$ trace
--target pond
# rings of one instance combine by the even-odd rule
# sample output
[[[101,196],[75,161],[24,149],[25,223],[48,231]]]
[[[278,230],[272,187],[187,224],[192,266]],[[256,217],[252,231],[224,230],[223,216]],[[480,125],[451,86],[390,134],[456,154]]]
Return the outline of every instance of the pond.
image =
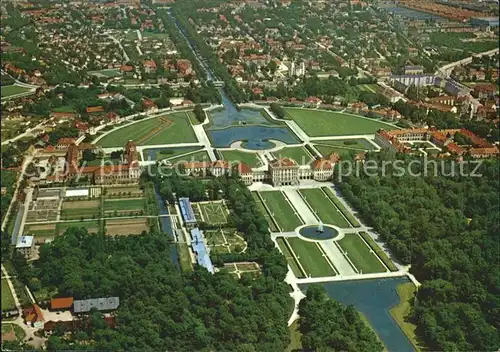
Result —
[[[364,314],[388,350],[388,351],[407,352],[411,352],[415,351],[411,343],[390,314],[389,311],[392,307],[398,304],[400,300],[396,288],[400,284],[408,281],[407,277],[395,278],[348,281],[323,283],[322,285],[330,297],[346,305],[352,305],[359,311]],[[299,285],[300,289],[305,293],[308,285]]]
[[[229,147],[233,143],[237,141],[245,141],[245,148],[256,150],[269,149],[274,147],[274,144],[268,140],[277,140],[287,144],[292,144],[299,143],[299,139],[292,132],[288,127],[274,127],[268,126],[254,125],[252,126],[238,126],[212,130],[208,130],[207,132],[211,138],[212,146],[219,148]]]

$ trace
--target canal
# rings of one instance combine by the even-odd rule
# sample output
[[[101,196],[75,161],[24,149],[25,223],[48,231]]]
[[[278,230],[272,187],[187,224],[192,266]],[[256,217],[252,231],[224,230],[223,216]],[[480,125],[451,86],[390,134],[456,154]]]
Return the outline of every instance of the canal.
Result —
[[[346,305],[352,305],[365,316],[373,328],[384,344],[388,351],[393,352],[414,352],[414,347],[390,314],[390,309],[399,303],[400,299],[396,289],[397,286],[408,281],[406,277],[399,278],[375,279],[366,280],[346,281],[323,283],[322,285],[329,296],[334,299]],[[299,285],[300,289],[305,293],[307,290],[308,285]]]
[[[244,141],[248,149],[262,149],[262,146],[268,145],[271,149],[273,145],[266,142],[272,139],[281,141],[287,144],[293,144],[300,143],[300,139],[285,125],[279,125],[264,116],[259,110],[247,109],[238,109],[230,99],[222,88],[217,88],[222,98],[223,109],[209,112],[211,124],[206,130],[213,147],[220,148],[228,147],[233,143],[237,141]],[[173,15],[169,10],[168,14],[187,43],[200,64],[207,73],[206,80],[214,80],[215,75],[197,49],[195,43],[189,39]]]

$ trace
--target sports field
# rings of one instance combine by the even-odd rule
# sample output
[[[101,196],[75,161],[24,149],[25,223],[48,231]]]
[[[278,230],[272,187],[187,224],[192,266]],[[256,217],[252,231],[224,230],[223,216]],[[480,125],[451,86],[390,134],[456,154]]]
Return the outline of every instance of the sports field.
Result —
[[[288,245],[283,237],[277,237],[276,240],[281,251],[285,257],[292,270],[294,274],[297,278],[300,278],[305,276],[298,264],[296,259],[293,256],[288,247]]]
[[[1,307],[2,311],[6,311],[8,310],[15,309],[15,302],[11,291],[9,287],[7,279],[2,279],[1,282],[1,287],[2,291],[1,296]]]
[[[336,146],[352,149],[367,150],[374,150],[375,146],[366,139],[362,138],[358,138],[360,139],[344,139],[328,140],[324,140],[318,141],[318,144]]]
[[[349,258],[360,272],[365,274],[372,273],[385,272],[386,270],[385,266],[378,259],[368,245],[365,244],[365,243],[358,234],[347,234],[338,242],[341,247],[347,254]]]
[[[315,242],[304,241],[297,237],[290,237],[286,239],[306,272],[307,276],[315,277],[336,276],[335,272],[328,262],[324,255]]]
[[[311,163],[314,158],[305,147],[299,146],[301,147],[294,147],[284,148],[276,152],[273,152],[273,155],[277,158],[289,158],[294,160],[300,165],[305,165]]]
[[[271,214],[269,215],[273,216],[281,230],[285,232],[292,231],[303,224],[298,215],[286,199],[284,194],[280,191],[268,191],[266,192],[260,192],[260,194]]]
[[[28,92],[32,89],[13,84],[13,85],[2,86],[1,89],[1,97],[7,97],[23,93]]]
[[[302,189],[299,191],[305,199],[306,201],[323,223],[337,226],[341,228],[347,228],[351,227],[348,221],[344,217],[341,211],[337,208],[326,194],[320,189],[314,188],[316,189]]]
[[[213,203],[198,203],[205,222],[212,225],[223,224],[227,222],[227,209],[222,202],[217,202]]]
[[[372,119],[366,118],[356,115],[338,112],[322,111],[306,109],[289,108],[285,108],[287,116],[294,121],[303,129],[305,133],[312,137],[343,135],[375,134],[377,130],[381,128],[390,129],[397,129],[398,127]]]
[[[138,145],[153,145],[197,142],[196,136],[190,124],[189,120],[184,112],[180,112],[151,118],[135,123],[127,125],[122,128],[113,130],[107,135],[98,141],[97,144],[103,147],[123,147],[129,140],[133,140]]]
[[[224,159],[230,162],[235,164],[239,162],[249,165],[251,167],[258,167],[262,165],[262,163],[257,153],[252,153],[235,150],[225,150],[220,152]]]

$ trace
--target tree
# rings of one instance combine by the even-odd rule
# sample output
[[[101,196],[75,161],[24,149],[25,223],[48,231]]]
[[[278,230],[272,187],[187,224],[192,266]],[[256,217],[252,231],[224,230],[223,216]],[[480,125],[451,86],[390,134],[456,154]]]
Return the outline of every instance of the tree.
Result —
[[[283,108],[280,104],[276,103],[271,103],[270,105],[270,109],[278,118],[283,119],[285,118],[285,112]]]

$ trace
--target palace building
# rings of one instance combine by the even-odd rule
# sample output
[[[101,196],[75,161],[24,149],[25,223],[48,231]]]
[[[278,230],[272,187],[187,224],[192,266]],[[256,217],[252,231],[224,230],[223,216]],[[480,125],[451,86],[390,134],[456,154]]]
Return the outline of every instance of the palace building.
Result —
[[[76,176],[81,177],[87,177],[96,184],[109,184],[132,183],[137,183],[140,177],[142,171],[139,162],[137,147],[133,141],[129,141],[125,146],[121,163],[117,165],[83,166],[79,168],[79,159],[81,158],[81,154],[77,145],[75,144],[70,145],[66,154],[66,177],[71,178]]]

